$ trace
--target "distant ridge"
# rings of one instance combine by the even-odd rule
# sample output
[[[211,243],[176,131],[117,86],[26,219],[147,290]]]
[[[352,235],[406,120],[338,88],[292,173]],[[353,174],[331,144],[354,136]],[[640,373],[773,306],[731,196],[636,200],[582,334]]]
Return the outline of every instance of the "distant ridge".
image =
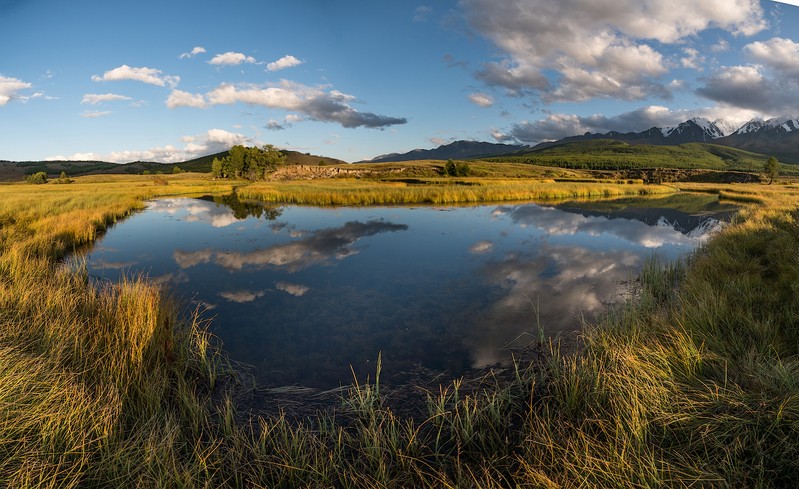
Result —
[[[365,162],[373,163],[390,162],[397,162],[419,160],[437,160],[460,159],[469,159],[494,156],[511,153],[527,148],[526,146],[484,142],[460,140],[434,149],[427,150],[417,149],[401,154],[395,153],[379,156]]]
[[[737,129],[722,120],[711,121],[703,118],[692,118],[673,127],[653,127],[644,131],[623,133],[613,131],[606,133],[586,133],[582,135],[568,137],[555,141],[542,143],[533,147],[534,151],[574,142],[603,139],[621,141],[636,145],[642,144],[664,146],[670,146],[691,143],[710,143],[777,157],[783,163],[799,164],[799,118],[786,116],[767,120],[753,119]]]

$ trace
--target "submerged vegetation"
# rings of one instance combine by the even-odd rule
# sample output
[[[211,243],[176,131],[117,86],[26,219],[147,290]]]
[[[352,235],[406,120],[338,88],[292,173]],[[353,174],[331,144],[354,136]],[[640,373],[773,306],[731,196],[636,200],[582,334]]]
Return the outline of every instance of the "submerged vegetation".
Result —
[[[66,253],[93,241],[109,225],[159,195],[229,194],[232,183],[184,173],[162,177],[169,185],[157,185],[148,177],[81,177],[69,185],[0,185],[0,469],[1,487],[514,487],[787,486],[799,479],[799,280],[799,210],[799,188],[793,185],[732,185],[678,184],[681,189],[718,194],[720,198],[752,202],[734,223],[683,264],[665,268],[653,263],[640,277],[640,296],[598,324],[586,324],[577,352],[561,352],[556,342],[540,344],[546,356],[481,379],[462,379],[421,394],[427,411],[414,419],[393,410],[375,372],[374,379],[355,379],[335,413],[298,421],[287,416],[261,417],[242,424],[234,402],[224,389],[228,368],[199,319],[180,321],[174,303],[144,276],[98,287],[80,270],[58,262]],[[253,184],[238,188],[239,198],[311,203],[395,203],[415,198],[446,202],[673,191],[673,187],[620,184],[482,181],[466,179],[456,185],[417,185],[341,180]]]

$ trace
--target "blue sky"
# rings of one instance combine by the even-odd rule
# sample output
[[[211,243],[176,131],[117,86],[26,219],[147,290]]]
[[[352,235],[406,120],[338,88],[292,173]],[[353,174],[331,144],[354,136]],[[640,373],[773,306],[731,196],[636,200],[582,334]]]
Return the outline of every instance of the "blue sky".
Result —
[[[172,162],[220,151],[234,144],[264,144],[356,161],[386,153],[433,147],[460,139],[532,144],[588,131],[636,130],[673,125],[694,116],[726,120],[734,127],[752,118],[799,115],[799,8],[795,1],[745,0],[580,0],[340,1],[143,1],[136,2],[29,0],[0,0],[0,159],[21,161],[59,158],[92,159],[122,162],[140,160]]]

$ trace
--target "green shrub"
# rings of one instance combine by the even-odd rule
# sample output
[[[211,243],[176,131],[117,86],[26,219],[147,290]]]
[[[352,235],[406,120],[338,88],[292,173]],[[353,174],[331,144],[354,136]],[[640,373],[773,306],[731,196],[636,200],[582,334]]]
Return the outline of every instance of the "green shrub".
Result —
[[[47,183],[47,173],[43,172],[37,172],[30,175],[26,178],[27,183],[32,184],[43,184]]]

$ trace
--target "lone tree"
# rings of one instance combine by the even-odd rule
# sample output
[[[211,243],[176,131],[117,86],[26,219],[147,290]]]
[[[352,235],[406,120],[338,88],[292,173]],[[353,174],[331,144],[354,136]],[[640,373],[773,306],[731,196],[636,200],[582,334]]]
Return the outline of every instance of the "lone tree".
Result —
[[[764,172],[769,178],[768,184],[771,185],[776,177],[779,175],[779,164],[777,159],[773,156],[768,158],[768,159],[764,165]]]

